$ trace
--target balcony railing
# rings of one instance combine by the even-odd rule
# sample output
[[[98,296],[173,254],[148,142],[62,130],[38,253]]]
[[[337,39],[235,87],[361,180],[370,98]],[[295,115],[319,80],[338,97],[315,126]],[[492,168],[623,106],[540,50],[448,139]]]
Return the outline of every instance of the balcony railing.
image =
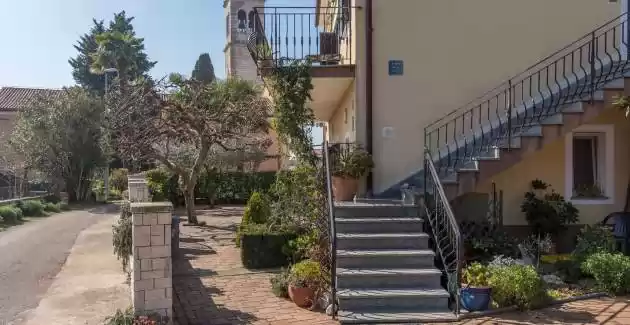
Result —
[[[259,7],[254,9],[254,22],[251,34],[248,41],[248,48],[259,69],[286,65],[292,62],[310,60],[314,66],[346,65],[352,63],[352,50],[351,11],[347,0],[342,0],[339,7]]]

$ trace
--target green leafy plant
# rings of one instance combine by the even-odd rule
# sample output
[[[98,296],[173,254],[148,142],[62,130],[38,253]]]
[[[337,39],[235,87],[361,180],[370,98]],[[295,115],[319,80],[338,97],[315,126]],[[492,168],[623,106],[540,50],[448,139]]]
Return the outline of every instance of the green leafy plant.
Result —
[[[248,201],[244,211],[243,217],[239,226],[239,231],[236,238],[236,243],[238,247],[240,244],[240,235],[245,227],[251,224],[264,224],[271,213],[270,208],[269,202],[265,196],[258,192],[254,192]]]
[[[462,274],[462,281],[470,287],[488,287],[490,274],[488,267],[477,262],[471,264],[465,268]]]
[[[543,302],[546,298],[544,283],[534,267],[527,265],[511,265],[507,266],[492,267],[490,270],[489,284],[492,289],[492,297],[499,307],[516,306],[525,309],[535,306]]]
[[[42,200],[47,203],[51,203],[56,204],[62,201],[60,197],[56,195],[51,194],[43,197]]]
[[[308,257],[310,252],[316,247],[318,238],[316,232],[313,231],[302,235],[293,240],[289,241],[285,247],[283,247],[283,252],[290,258],[293,263],[296,263],[303,260]]]
[[[311,260],[305,260],[295,264],[291,267],[289,281],[290,284],[297,287],[301,287],[318,288],[321,283],[322,279],[322,274],[320,266],[318,262]]]
[[[246,268],[253,269],[260,269],[287,266],[289,263],[289,258],[284,252],[284,248],[288,242],[296,238],[297,234],[286,231],[270,229],[270,226],[265,224],[249,224],[240,230],[240,249],[241,261]]]
[[[46,203],[44,205],[44,211],[56,213],[61,212],[61,209],[60,204]]]
[[[22,211],[24,216],[31,217],[36,217],[43,216],[44,214],[44,205],[41,201],[37,200],[29,200],[27,201],[23,201],[21,205],[19,207]]]
[[[61,202],[60,203],[60,209],[63,211],[69,211],[71,208],[70,207],[67,203]]]
[[[591,184],[593,185],[581,185],[577,186],[574,190],[573,196],[577,198],[604,198],[605,196],[603,191],[600,187],[600,186],[596,184]]]
[[[131,306],[123,311],[119,309],[116,311],[114,315],[110,316],[105,319],[104,325],[164,325],[168,323],[168,317],[164,317],[154,313],[145,315],[146,314],[135,314]]]
[[[574,205],[564,199],[565,198],[553,190],[549,191],[550,185],[540,180],[535,180],[531,182],[531,190],[525,193],[525,197],[521,205],[521,211],[525,213],[526,219],[532,228],[534,233],[538,235],[544,235],[548,234],[555,235],[565,229],[567,224],[572,224],[578,222],[579,216],[579,211]]]
[[[582,262],[589,256],[595,253],[602,252],[613,252],[615,247],[615,240],[613,235],[609,228],[604,225],[587,225],[581,229],[579,234],[578,234],[576,246],[572,254],[576,260]]]
[[[133,226],[132,215],[129,202],[125,202],[122,206],[120,216],[116,224],[112,226],[113,241],[112,244],[114,249],[114,253],[121,262],[124,273],[129,271],[129,257],[133,254],[132,241],[132,232]]]
[[[128,170],[124,168],[120,168],[118,169],[114,169],[111,173],[110,181],[111,187],[121,192],[127,189],[128,185]]]
[[[617,253],[601,252],[597,252],[587,258],[583,263],[581,267],[584,273],[591,276],[595,279],[597,286],[601,289],[612,294],[625,294],[630,292],[630,257]]]
[[[0,206],[0,217],[5,224],[16,224],[20,219],[17,211],[20,211],[20,215],[22,211],[12,206]]]
[[[371,170],[374,166],[372,156],[364,149],[359,145],[355,144],[348,150],[341,150],[338,155],[333,165],[333,175],[338,177],[357,178],[361,177]]]
[[[168,181],[171,176],[170,172],[168,170],[161,168],[157,168],[147,171],[146,174],[147,186],[148,186],[152,199],[152,201],[156,202],[163,201],[167,199],[168,185]]]
[[[288,269],[283,268],[280,273],[276,274],[270,278],[271,285],[272,287],[272,291],[275,296],[283,298],[288,298],[288,291],[289,277],[290,275]]]

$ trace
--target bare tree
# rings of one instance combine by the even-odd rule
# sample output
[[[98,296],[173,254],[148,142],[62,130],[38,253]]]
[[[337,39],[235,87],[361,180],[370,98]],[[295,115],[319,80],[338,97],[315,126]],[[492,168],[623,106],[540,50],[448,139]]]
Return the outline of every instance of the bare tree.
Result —
[[[210,154],[217,152],[234,152],[266,149],[271,143],[267,134],[271,103],[262,96],[262,91],[252,83],[236,78],[216,81],[210,84],[173,74],[168,81],[163,80],[154,83],[140,82],[130,85],[130,90],[123,94],[115,89],[111,92],[108,101],[111,108],[110,117],[111,128],[115,134],[118,150],[120,154],[131,159],[150,159],[161,163],[180,177],[182,189],[184,193],[189,222],[197,223],[194,206],[194,191],[200,171],[208,163]]]

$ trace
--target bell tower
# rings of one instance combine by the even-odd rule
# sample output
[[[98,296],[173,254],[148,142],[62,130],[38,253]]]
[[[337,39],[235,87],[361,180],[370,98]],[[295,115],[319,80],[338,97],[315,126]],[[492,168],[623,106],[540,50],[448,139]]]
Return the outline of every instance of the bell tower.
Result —
[[[248,50],[247,43],[249,36],[253,30],[255,17],[254,8],[264,6],[266,0],[224,0],[225,21],[226,35],[226,44],[224,48],[226,76],[238,76],[244,79],[259,82],[257,67]]]

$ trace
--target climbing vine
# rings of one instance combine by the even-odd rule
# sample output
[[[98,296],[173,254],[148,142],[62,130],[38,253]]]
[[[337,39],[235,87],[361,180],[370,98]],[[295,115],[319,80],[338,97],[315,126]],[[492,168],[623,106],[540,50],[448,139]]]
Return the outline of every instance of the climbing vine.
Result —
[[[316,158],[313,152],[313,142],[310,132],[314,124],[314,114],[311,108],[307,104],[310,99],[310,92],[313,88],[310,72],[311,63],[308,61],[303,62],[295,61],[288,65],[275,68],[270,80],[272,84],[272,96],[275,105],[273,126],[281,143],[293,153],[297,156],[298,160],[306,162],[312,165],[316,163]]]

